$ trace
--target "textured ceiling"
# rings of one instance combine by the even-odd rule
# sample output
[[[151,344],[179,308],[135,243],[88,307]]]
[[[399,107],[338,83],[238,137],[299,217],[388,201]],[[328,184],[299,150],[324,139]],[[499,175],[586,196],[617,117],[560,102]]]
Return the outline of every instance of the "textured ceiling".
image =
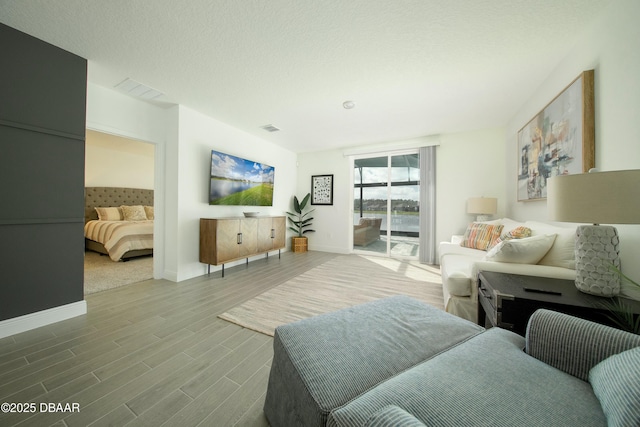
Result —
[[[1,22],[89,59],[89,81],[112,88],[128,77],[165,93],[163,101],[181,104],[296,152],[303,152],[412,138],[430,135],[502,126],[537,88],[611,0],[182,0],[0,0]],[[347,111],[341,106],[344,100],[355,100],[356,108]],[[271,134],[260,128],[271,123],[282,130]]]

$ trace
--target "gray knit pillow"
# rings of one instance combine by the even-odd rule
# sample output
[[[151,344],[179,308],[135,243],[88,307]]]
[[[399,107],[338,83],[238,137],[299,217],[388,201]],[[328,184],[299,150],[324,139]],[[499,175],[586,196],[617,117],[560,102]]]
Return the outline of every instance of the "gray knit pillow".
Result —
[[[612,356],[599,363],[589,371],[589,380],[607,418],[609,427],[640,426],[640,346]]]

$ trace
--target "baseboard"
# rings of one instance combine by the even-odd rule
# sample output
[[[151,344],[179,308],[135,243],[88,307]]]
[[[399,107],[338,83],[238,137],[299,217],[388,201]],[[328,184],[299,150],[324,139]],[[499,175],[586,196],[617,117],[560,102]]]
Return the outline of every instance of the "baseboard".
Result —
[[[87,313],[87,309],[86,300],[76,302],[37,312],[5,320],[0,322],[0,338],[2,338],[54,323],[78,316],[83,315]]]

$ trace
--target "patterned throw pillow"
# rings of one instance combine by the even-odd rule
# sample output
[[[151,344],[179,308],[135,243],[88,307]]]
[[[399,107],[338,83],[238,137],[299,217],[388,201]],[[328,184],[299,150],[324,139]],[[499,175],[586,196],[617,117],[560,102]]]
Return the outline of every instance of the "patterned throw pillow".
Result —
[[[97,213],[99,220],[104,221],[120,221],[123,219],[121,210],[117,207],[96,207],[95,209]]]
[[[608,425],[612,427],[625,426],[640,426],[640,346],[612,356],[595,365],[589,372],[589,382],[602,407],[607,419]]]
[[[530,228],[523,226],[519,226],[506,233],[504,233],[501,237],[502,240],[517,239],[527,238],[532,236],[532,231]]]
[[[120,207],[123,214],[123,219],[126,221],[140,221],[147,220],[146,214],[143,206],[128,206],[124,205]]]
[[[503,233],[502,233],[500,237],[493,242],[487,250],[491,250],[501,242],[516,239],[522,239],[527,238],[532,236],[532,231],[530,228],[523,226],[519,226],[511,230]]]
[[[473,222],[466,230],[461,243],[461,246],[475,249],[484,250],[493,245],[493,242],[499,238],[503,228],[503,225],[498,225]]]

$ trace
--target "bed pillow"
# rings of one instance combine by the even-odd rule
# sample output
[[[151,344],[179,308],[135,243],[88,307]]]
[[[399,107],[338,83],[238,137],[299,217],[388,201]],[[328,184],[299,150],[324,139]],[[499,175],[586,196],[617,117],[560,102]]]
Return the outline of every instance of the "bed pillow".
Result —
[[[474,222],[475,223],[470,224],[464,234],[461,246],[474,249],[485,250],[496,240],[500,237],[501,232],[503,228],[503,225],[490,224]]]
[[[501,242],[489,251],[486,257],[486,261],[491,261],[509,263],[532,264],[537,264],[545,255],[554,243],[556,236],[554,233],[547,235],[542,235],[520,239],[516,239],[506,240]]]
[[[121,221],[123,218],[120,208],[116,207],[95,207],[99,220],[104,221]]]
[[[588,379],[601,405],[609,426],[625,426],[640,425],[640,346],[609,357],[597,364],[590,370]]]
[[[123,215],[123,219],[126,221],[140,221],[147,220],[146,214],[143,206],[137,205],[139,206],[127,206],[123,205],[121,207]]]
[[[154,207],[152,206],[144,206],[145,213],[148,220],[154,220]]]

